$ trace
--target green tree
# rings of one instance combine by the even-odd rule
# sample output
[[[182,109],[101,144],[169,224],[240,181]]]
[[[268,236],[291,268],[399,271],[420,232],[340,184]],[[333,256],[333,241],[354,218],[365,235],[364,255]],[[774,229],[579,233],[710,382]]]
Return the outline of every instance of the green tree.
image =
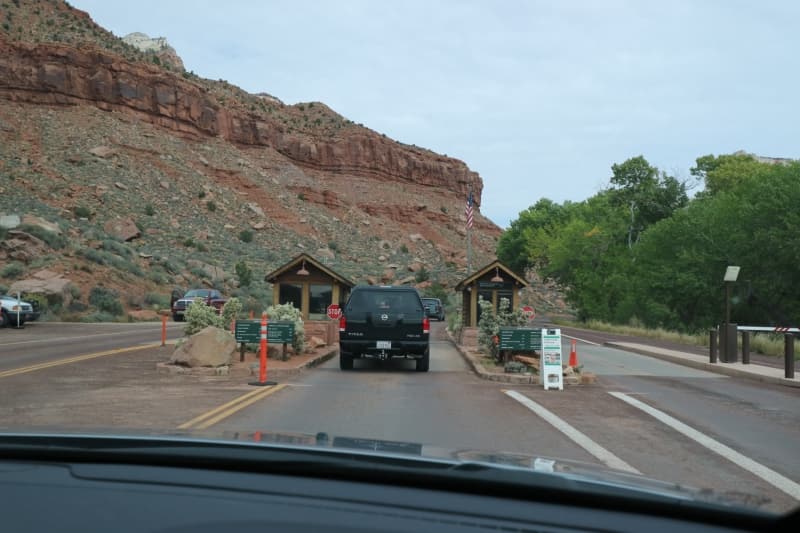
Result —
[[[251,284],[252,280],[252,271],[244,261],[240,261],[235,264],[235,273],[237,277],[240,287],[247,287]]]

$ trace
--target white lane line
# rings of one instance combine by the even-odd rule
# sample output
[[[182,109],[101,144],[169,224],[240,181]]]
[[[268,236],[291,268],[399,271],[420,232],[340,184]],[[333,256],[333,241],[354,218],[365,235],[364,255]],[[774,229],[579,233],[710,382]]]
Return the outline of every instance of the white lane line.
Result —
[[[637,474],[640,474],[640,472],[572,426],[568,423],[553,413],[517,391],[505,390],[505,394],[514,399],[532,411],[565,435],[596,458],[608,466],[612,468]]]
[[[562,337],[566,337],[567,338],[572,339],[588,344],[596,346],[602,346],[602,344],[590,341],[576,337],[568,335],[562,333]]]
[[[769,468],[749,458],[714,439],[683,423],[671,416],[637,399],[630,397],[627,393],[615,392],[608,392],[613,396],[643,411],[675,430],[721,456],[755,475],[794,498],[800,501],[800,485]]]

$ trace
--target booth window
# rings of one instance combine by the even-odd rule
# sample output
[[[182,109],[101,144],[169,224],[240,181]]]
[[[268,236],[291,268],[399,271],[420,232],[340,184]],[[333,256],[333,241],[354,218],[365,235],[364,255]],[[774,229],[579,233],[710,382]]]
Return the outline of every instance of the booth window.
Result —
[[[327,316],[327,308],[332,302],[332,286],[328,284],[311,284],[309,287],[310,292],[309,307],[309,320],[324,320]]]
[[[279,303],[282,304],[290,303],[294,307],[299,310],[301,309],[302,301],[302,292],[303,286],[301,284],[280,283]]]

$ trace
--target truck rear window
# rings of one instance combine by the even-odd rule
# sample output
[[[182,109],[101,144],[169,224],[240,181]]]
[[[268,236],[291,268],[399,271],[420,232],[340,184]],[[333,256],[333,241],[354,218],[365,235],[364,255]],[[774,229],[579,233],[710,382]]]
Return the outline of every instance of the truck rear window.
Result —
[[[399,313],[406,313],[421,312],[420,300],[413,292],[407,291],[357,291],[353,293],[348,305],[348,310],[373,310],[377,311],[384,310]]]

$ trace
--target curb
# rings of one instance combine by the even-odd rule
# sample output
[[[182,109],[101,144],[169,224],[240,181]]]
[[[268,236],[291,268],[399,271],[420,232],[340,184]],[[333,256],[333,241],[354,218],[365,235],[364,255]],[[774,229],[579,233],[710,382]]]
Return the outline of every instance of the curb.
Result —
[[[764,383],[776,384],[791,387],[800,388],[800,381],[794,381],[784,378],[756,374],[742,370],[738,368],[727,366],[720,366],[724,363],[715,364],[685,358],[621,345],[616,342],[606,342],[602,345],[609,347],[650,357],[697,369],[732,377],[740,377]]]
[[[230,366],[214,367],[204,367],[190,368],[177,365],[173,365],[166,362],[156,363],[156,372],[159,374],[164,374],[198,376],[209,377],[242,377],[249,378],[258,374],[258,364],[245,368],[239,367],[235,369]],[[268,372],[270,377],[278,376],[284,378],[298,374],[307,369],[315,367],[338,355],[338,346],[331,346],[329,350],[308,361],[297,367],[271,370]]]
[[[314,358],[307,361],[298,367],[290,368],[269,370],[269,377],[287,377],[296,375],[307,369],[315,367],[329,360],[338,354],[339,351],[338,346],[331,346],[329,350],[321,354]],[[250,375],[258,375],[258,368],[256,365],[255,370],[252,366],[251,369]]]
[[[449,339],[459,353],[478,377],[485,380],[499,382],[517,384],[528,384],[539,385],[538,375],[525,375],[503,374],[488,372],[481,364],[470,357],[461,345],[456,342],[450,331],[446,329],[447,334]]]

